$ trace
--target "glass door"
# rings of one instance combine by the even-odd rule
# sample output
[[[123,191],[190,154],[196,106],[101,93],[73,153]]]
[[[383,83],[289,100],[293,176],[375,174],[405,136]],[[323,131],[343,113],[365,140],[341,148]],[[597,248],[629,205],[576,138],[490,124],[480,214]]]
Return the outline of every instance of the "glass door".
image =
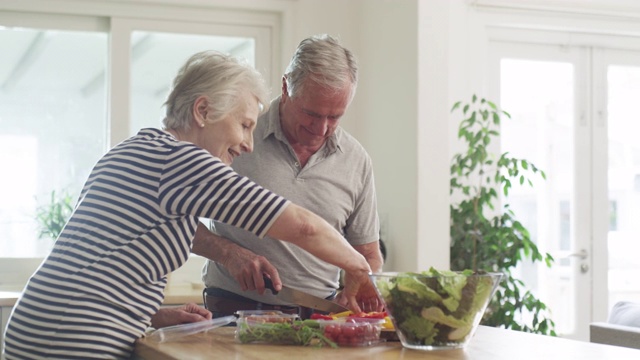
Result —
[[[602,168],[602,182],[606,183],[607,202],[602,205],[608,211],[601,214],[607,221],[602,228],[602,233],[606,241],[601,250],[608,252],[607,266],[603,272],[607,274],[608,292],[603,292],[601,302],[606,305],[608,310],[618,301],[631,301],[640,302],[640,280],[637,275],[640,271],[640,262],[637,255],[640,251],[640,221],[640,146],[638,135],[640,131],[640,117],[637,110],[638,99],[640,99],[640,51],[595,50],[594,55],[600,82],[596,84],[596,88],[602,89],[603,103],[596,118],[596,126],[600,131],[594,131],[594,137],[601,148],[594,151]]]
[[[637,220],[640,215],[640,143],[636,138],[640,128],[636,107],[640,94],[640,52],[587,47],[542,45],[495,42],[491,48],[492,77],[497,80],[489,93],[503,108],[512,114],[513,119],[504,123],[501,130],[501,150],[532,161],[547,173],[547,180],[535,182],[534,187],[521,187],[514,191],[509,201],[516,214],[530,231],[541,250],[552,254],[557,259],[551,270],[542,265],[523,264],[520,276],[550,308],[559,334],[564,337],[588,340],[590,321],[605,321],[612,306],[622,300],[640,302],[640,282],[636,275],[640,269],[636,254],[640,251],[640,224]]]
[[[492,79],[499,79],[489,93],[513,118],[501,123],[501,151],[532,162],[546,173],[548,179],[534,178],[533,187],[516,185],[507,200],[516,216],[530,232],[540,251],[550,253],[556,260],[552,268],[548,268],[543,264],[522,263],[518,276],[537,297],[550,307],[552,320],[556,323],[556,332],[564,337],[588,339],[588,324],[591,317],[591,302],[586,300],[591,292],[591,262],[594,255],[591,250],[591,228],[583,224],[590,224],[590,153],[590,116],[586,101],[585,85],[588,81],[584,76],[588,51],[582,48],[508,43],[494,43],[491,49]]]

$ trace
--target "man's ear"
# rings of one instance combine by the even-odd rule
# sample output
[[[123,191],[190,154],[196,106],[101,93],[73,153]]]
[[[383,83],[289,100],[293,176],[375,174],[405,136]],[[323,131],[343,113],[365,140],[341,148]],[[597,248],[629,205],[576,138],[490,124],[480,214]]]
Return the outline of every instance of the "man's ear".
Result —
[[[284,74],[282,77],[282,94],[281,94],[283,97],[286,96],[288,97],[288,90],[287,86],[286,77]]]
[[[199,123],[203,123],[206,119],[209,109],[209,102],[207,96],[200,96],[195,100],[193,108],[193,116],[195,120]]]

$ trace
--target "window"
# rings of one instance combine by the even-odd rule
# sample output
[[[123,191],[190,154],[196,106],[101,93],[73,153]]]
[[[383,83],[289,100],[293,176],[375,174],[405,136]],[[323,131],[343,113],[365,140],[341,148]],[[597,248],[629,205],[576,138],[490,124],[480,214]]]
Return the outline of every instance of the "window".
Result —
[[[11,13],[0,11],[0,43],[4,44],[0,63],[0,168],[8,169],[0,179],[0,257],[39,258],[47,255],[55,239],[39,238],[40,227],[36,218],[37,210],[50,204],[52,194],[70,194],[75,201],[93,165],[110,147],[144,127],[161,127],[163,104],[177,70],[191,54],[204,50],[216,50],[243,58],[262,72],[268,83],[272,82],[272,47],[277,45],[271,37],[277,23],[275,19],[238,14],[233,18],[227,16],[223,25],[212,23],[229,14],[211,11],[211,22],[181,21],[175,19],[192,15],[166,12],[166,21],[157,16],[153,20],[129,18]]]
[[[164,108],[161,107],[169,93],[171,81],[178,70],[190,56],[199,51],[214,49],[240,58],[255,67],[255,42],[253,38],[243,37],[217,36],[186,34],[164,33],[149,31],[133,31],[131,38],[131,70],[132,74],[131,83],[131,122],[129,132],[132,136],[142,127],[161,127],[161,121],[164,116]]]
[[[0,65],[0,152],[0,166],[7,170],[0,180],[0,243],[0,254],[7,257],[29,257],[46,255],[52,243],[52,238],[38,238],[39,228],[35,217],[36,209],[47,204],[53,191],[77,194],[92,166],[105,150],[107,133],[104,70],[107,59],[107,32],[90,31],[44,30],[32,28],[9,28],[0,29],[4,51]],[[97,80],[103,85],[96,87],[91,84]]]

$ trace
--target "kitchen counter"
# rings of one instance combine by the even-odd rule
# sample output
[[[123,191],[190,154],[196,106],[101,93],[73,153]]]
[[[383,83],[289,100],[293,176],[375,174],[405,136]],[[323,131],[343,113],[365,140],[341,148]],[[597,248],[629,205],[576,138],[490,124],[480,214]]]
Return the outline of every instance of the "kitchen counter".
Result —
[[[13,306],[19,297],[21,293],[22,292],[6,291],[0,291],[0,306],[5,307],[13,307]]]
[[[202,293],[202,289],[176,290],[172,289],[165,293],[165,298],[163,304],[168,306],[181,305],[190,302],[201,304],[203,303]],[[13,307],[22,292],[4,291],[0,291],[0,306],[5,307]]]
[[[203,303],[203,296],[202,294],[204,286],[199,287],[195,287],[183,288],[168,288],[165,292],[165,296],[164,300],[163,305],[171,306],[176,305],[182,305],[186,303],[191,302],[202,305]]]
[[[351,348],[318,348],[299,346],[264,345],[256,344],[241,344],[236,342],[234,336],[235,327],[224,327],[184,337],[171,342],[159,343],[146,339],[137,340],[135,351],[136,359],[170,360],[231,359],[239,360],[326,359],[332,358],[343,359],[382,360],[393,359],[472,360],[521,360],[558,359],[605,360],[640,359],[640,350],[552,337],[490,327],[480,326],[466,349],[433,351],[418,351],[403,348],[399,342],[389,342],[375,346]]]

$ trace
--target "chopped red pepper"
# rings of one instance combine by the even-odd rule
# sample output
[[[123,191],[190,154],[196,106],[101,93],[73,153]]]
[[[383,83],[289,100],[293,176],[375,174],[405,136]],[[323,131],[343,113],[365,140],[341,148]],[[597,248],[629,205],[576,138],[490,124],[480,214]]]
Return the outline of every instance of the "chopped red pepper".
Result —
[[[352,314],[348,316],[350,317],[363,318],[380,319],[384,319],[388,315],[386,311],[381,311],[383,312],[373,312],[365,313],[367,312],[362,312],[358,314]]]
[[[310,317],[310,319],[315,320],[333,320],[333,316],[332,318],[331,316],[317,313],[312,313]]]

